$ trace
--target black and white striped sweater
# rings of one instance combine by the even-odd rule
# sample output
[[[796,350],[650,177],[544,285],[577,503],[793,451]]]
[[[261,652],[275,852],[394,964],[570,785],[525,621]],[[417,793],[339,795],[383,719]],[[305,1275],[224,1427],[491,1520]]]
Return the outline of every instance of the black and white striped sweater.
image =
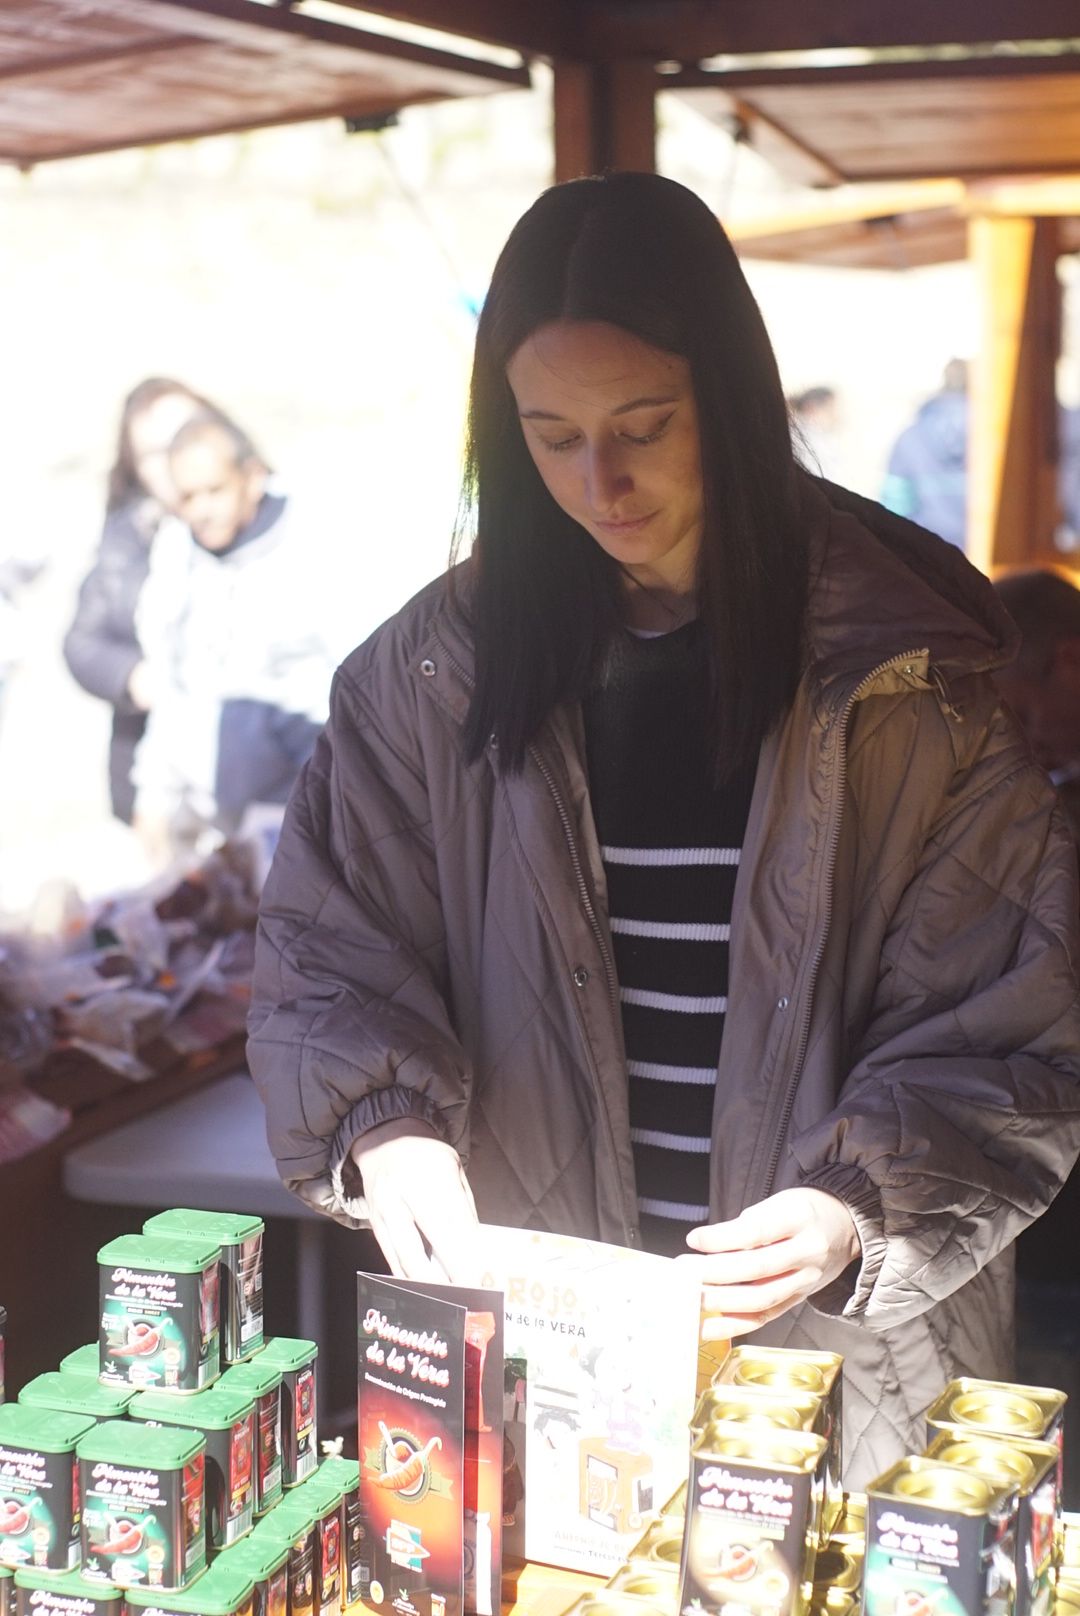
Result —
[[[729,942],[733,895],[753,780],[750,770],[717,790],[706,740],[708,717],[706,645],[702,626],[697,621],[666,635],[644,638],[627,635],[602,685],[587,696],[584,709],[591,804],[602,847],[628,1065],[630,1112],[643,1245],[670,1255],[685,1250],[685,1234],[707,1218],[710,1141],[719,1053],[727,1004]]]

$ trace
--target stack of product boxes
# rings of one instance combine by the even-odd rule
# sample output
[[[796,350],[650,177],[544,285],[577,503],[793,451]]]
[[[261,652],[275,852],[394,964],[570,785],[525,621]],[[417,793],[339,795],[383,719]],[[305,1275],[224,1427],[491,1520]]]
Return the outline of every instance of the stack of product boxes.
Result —
[[[23,1388],[17,1403],[0,1405],[0,1616],[340,1616],[357,1602],[359,1581],[358,1465],[334,1456],[319,1463],[316,1424],[316,1343],[263,1336],[262,1221],[257,1218],[179,1209],[150,1218],[141,1234],[116,1239],[100,1251],[100,1341],[78,1349]]]
[[[928,1451],[894,1466],[862,1495],[841,1492],[841,1359],[834,1354],[736,1346],[699,1399],[692,1426],[690,1478],[654,1520],[605,1589],[577,1600],[568,1616],[854,1616],[961,1616],[1080,1616],[1080,1523],[1061,1523],[1059,1509],[1063,1393],[959,1379],[927,1411]]]

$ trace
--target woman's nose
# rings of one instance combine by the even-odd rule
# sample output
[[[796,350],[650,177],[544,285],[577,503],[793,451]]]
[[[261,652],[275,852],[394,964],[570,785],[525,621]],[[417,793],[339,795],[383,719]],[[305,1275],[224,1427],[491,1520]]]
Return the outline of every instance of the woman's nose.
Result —
[[[632,488],[632,481],[617,450],[607,446],[597,446],[587,451],[585,474],[586,480],[586,495],[590,508],[598,515],[606,512]]]

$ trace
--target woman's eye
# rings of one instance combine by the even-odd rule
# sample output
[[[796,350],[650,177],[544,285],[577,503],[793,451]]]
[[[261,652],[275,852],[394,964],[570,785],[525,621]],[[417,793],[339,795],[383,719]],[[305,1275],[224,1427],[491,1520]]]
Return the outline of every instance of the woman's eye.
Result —
[[[659,439],[663,434],[672,417],[670,414],[651,432],[643,435],[636,435],[628,433],[622,434],[627,441],[636,445],[646,445]]]
[[[554,452],[564,452],[574,447],[577,441],[576,434],[560,440],[555,440],[541,439],[545,447]]]

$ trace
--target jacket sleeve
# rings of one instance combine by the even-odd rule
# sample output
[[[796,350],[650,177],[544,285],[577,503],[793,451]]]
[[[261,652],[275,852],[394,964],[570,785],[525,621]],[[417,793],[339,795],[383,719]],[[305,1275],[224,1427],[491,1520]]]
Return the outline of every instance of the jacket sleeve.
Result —
[[[964,1284],[1045,1210],[1066,1179],[1080,1148],[1080,1005],[1076,980],[1078,903],[1076,853],[1045,777],[1030,761],[1009,720],[998,710],[981,755],[948,798],[887,923],[873,1004],[834,1112],[792,1142],[804,1182],[839,1195],[856,1219],[864,1252],[857,1280],[844,1276],[814,1298],[814,1306],[884,1329],[917,1315]]]
[[[70,673],[83,688],[128,715],[137,711],[127,691],[128,679],[142,655],[134,628],[135,598],[146,572],[146,555],[137,553],[138,539],[124,537],[115,518],[107,522],[95,560],[80,589],[75,614],[62,648]]]
[[[464,1151],[471,1073],[448,1012],[446,941],[439,892],[437,857],[421,746],[413,721],[416,696],[404,668],[392,718],[372,704],[368,687],[345,667],[334,680],[330,720],[293,792],[262,901],[249,1029],[249,1065],[267,1111],[269,1140],[285,1184],[310,1204],[355,1228],[366,1216],[359,1183],[348,1152],[357,1136],[382,1123],[408,1119]]]

